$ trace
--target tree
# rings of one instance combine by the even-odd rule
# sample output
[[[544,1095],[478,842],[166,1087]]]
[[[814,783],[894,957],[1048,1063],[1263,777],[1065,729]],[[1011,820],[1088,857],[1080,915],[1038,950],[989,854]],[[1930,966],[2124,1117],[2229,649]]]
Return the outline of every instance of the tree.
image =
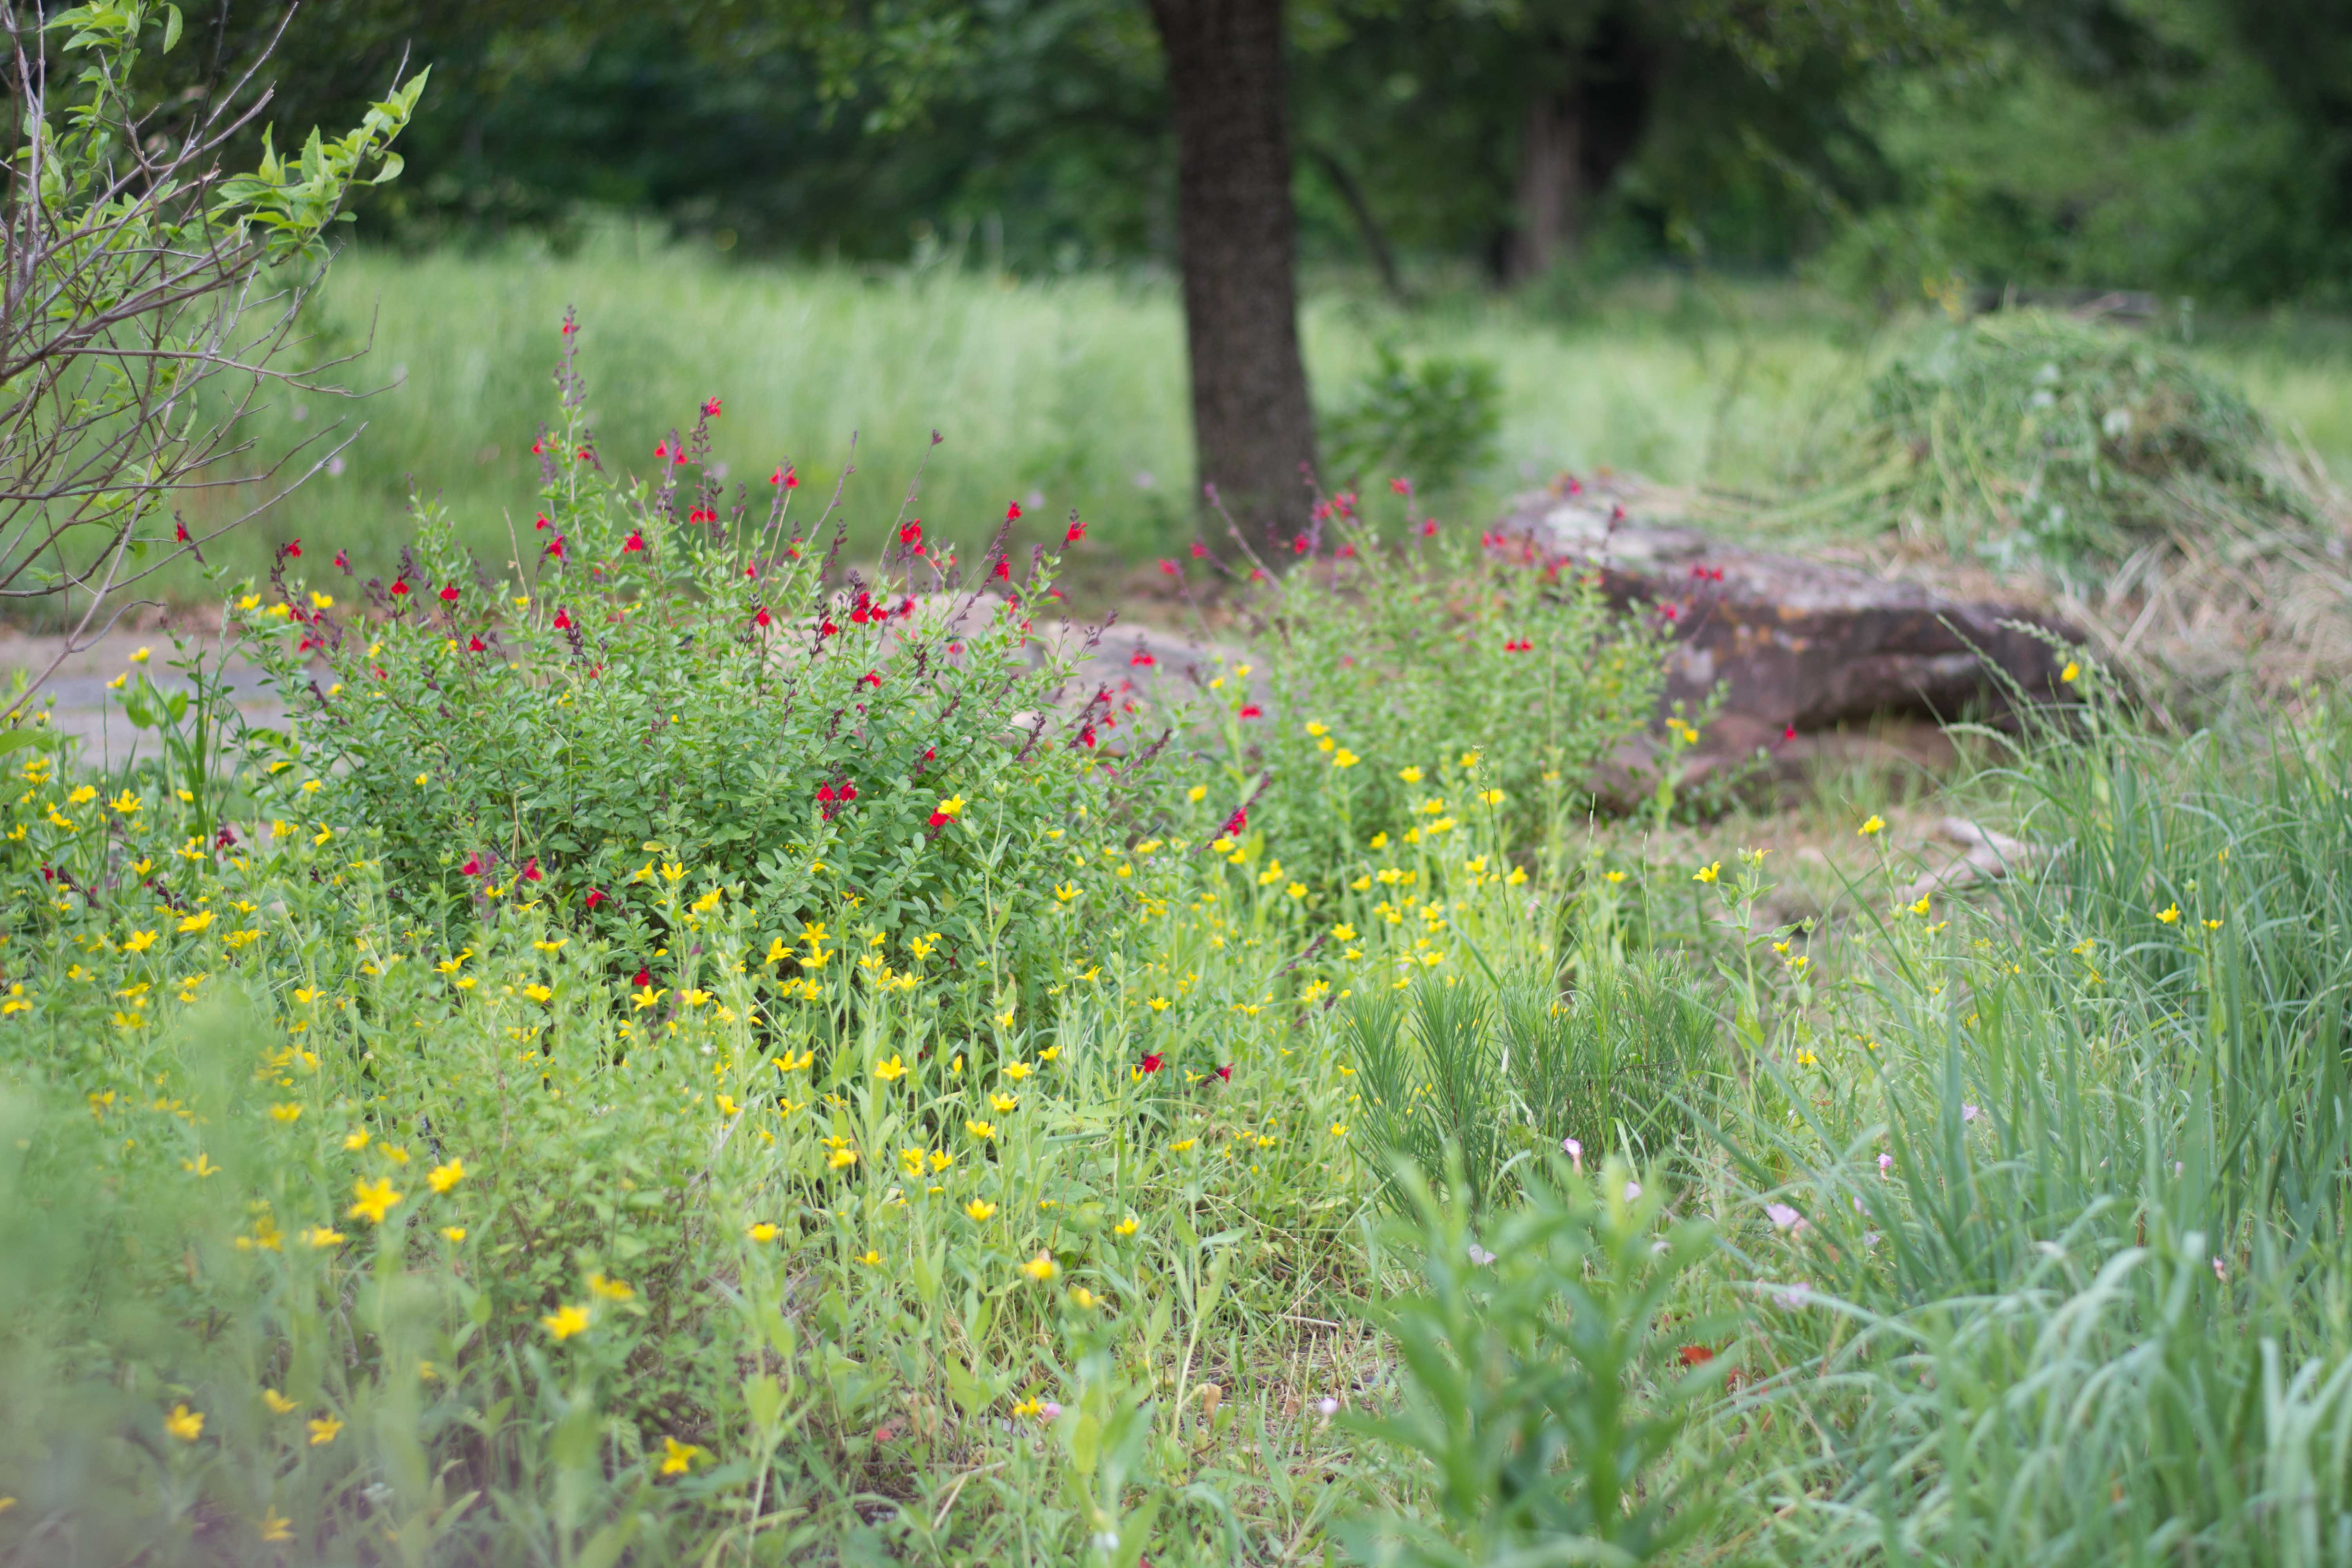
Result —
[[[1269,538],[1291,531],[1315,463],[1315,432],[1297,321],[1295,216],[1293,206],[1283,0],[1149,0],[1165,52],[1177,141],[1181,273],[1199,479],[1238,517]]]

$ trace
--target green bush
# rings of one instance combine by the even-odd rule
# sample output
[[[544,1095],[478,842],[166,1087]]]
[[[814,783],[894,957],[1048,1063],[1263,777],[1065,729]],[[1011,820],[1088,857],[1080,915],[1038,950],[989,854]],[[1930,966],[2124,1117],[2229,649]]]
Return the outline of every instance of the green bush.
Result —
[[[876,576],[840,567],[841,533],[794,515],[796,477],[780,466],[756,514],[739,499],[722,520],[719,483],[700,464],[722,405],[712,398],[690,433],[652,443],[650,478],[629,477],[639,460],[598,447],[589,429],[566,323],[560,417],[537,444],[545,473],[538,513],[502,570],[467,555],[448,516],[420,502],[415,537],[392,581],[334,581],[327,593],[283,552],[268,591],[238,601],[243,623],[288,690],[303,753],[349,808],[380,827],[394,899],[430,921],[502,896],[548,900],[572,928],[610,937],[626,971],[655,965],[666,978],[723,899],[749,901],[773,963],[792,951],[808,971],[837,950],[817,928],[846,903],[899,967],[944,941],[947,962],[1014,987],[1045,965],[1036,951],[1057,886],[1096,886],[1110,870],[1064,833],[1117,837],[1153,747],[1129,711],[1073,687],[1067,659],[1032,637],[1029,615],[1053,594],[1053,555],[1012,561],[999,545],[972,568],[926,543],[920,521],[907,521]],[[310,679],[302,664],[315,651],[330,673]]]
[[[1354,483],[1381,472],[1409,475],[1430,491],[1442,491],[1475,475],[1491,458],[1501,427],[1500,375],[1492,363],[1474,358],[1427,354],[1410,359],[1393,341],[1375,344],[1375,367],[1325,421],[1325,441],[1333,468]]]

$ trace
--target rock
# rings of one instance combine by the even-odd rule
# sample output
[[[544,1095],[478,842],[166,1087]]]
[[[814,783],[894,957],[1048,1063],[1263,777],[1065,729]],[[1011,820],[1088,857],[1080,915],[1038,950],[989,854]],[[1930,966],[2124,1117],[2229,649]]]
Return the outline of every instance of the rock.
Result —
[[[1948,721],[1971,710],[1995,717],[2013,705],[2013,691],[2033,700],[2054,695],[2069,654],[2024,628],[2037,628],[2068,645],[2082,641],[2077,628],[2024,603],[1953,597],[1920,584],[1724,542],[1696,530],[1629,522],[1613,508],[1545,492],[1520,499],[1490,539],[1496,548],[1562,556],[1599,573],[1604,591],[1620,604],[1649,606],[1674,632],[1666,699],[1698,704],[1720,683],[1726,691],[1721,727],[1770,737],[1883,714],[1922,714]]]

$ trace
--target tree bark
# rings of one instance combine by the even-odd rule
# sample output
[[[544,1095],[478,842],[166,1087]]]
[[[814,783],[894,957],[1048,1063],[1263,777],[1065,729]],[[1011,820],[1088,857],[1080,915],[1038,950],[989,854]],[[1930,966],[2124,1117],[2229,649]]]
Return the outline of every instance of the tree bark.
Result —
[[[1539,95],[1529,101],[1524,117],[1517,192],[1517,223],[1509,257],[1509,280],[1519,284],[1539,277],[1563,257],[1575,254],[1580,246],[1585,153],[1580,95],[1570,93]]]
[[[1316,458],[1314,427],[1297,331],[1283,0],[1150,0],[1166,56],[1178,144],[1180,249],[1199,478],[1255,539],[1286,541],[1304,521],[1307,493],[1301,468],[1311,473]]]

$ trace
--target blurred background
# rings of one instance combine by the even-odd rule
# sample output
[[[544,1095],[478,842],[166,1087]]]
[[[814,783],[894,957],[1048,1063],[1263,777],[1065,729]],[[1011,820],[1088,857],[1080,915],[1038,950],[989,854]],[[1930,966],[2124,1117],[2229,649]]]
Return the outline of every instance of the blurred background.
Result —
[[[228,1],[188,22],[163,89],[258,66],[280,146],[313,123],[340,130],[402,70],[432,69],[397,182],[368,191],[310,320],[311,359],[367,350],[341,377],[365,398],[281,396],[254,431],[280,449],[341,418],[358,438],[232,549],[232,564],[299,535],[349,551],[362,571],[391,563],[412,492],[442,500],[490,554],[529,510],[562,313],[575,308],[599,443],[626,466],[719,395],[716,461],[757,500],[779,462],[824,497],[856,447],[845,512],[859,538],[879,535],[924,462],[916,510],[937,531],[978,540],[1018,500],[1044,539],[1075,509],[1090,525],[1089,593],[1193,538],[1208,430],[1196,447],[1183,280],[1268,275],[1185,247],[1187,202],[1257,201],[1212,166],[1186,195],[1182,125],[1276,113],[1295,229],[1290,263],[1318,470],[1332,487],[1411,472],[1429,504],[1469,521],[1559,472],[1615,468],[1769,519],[1837,479],[1885,410],[1885,368],[1958,321],[2035,310],[2148,345],[2242,390],[2272,427],[2338,471],[2352,457],[2352,0],[994,0],[845,6],[824,0],[700,0],[673,5],[313,0],[295,12]],[[1184,72],[1188,37],[1252,21],[1276,29],[1281,73],[1271,85]],[[1810,528],[1879,527],[1877,510],[1808,508]],[[245,496],[223,490],[190,502],[226,516]]]

